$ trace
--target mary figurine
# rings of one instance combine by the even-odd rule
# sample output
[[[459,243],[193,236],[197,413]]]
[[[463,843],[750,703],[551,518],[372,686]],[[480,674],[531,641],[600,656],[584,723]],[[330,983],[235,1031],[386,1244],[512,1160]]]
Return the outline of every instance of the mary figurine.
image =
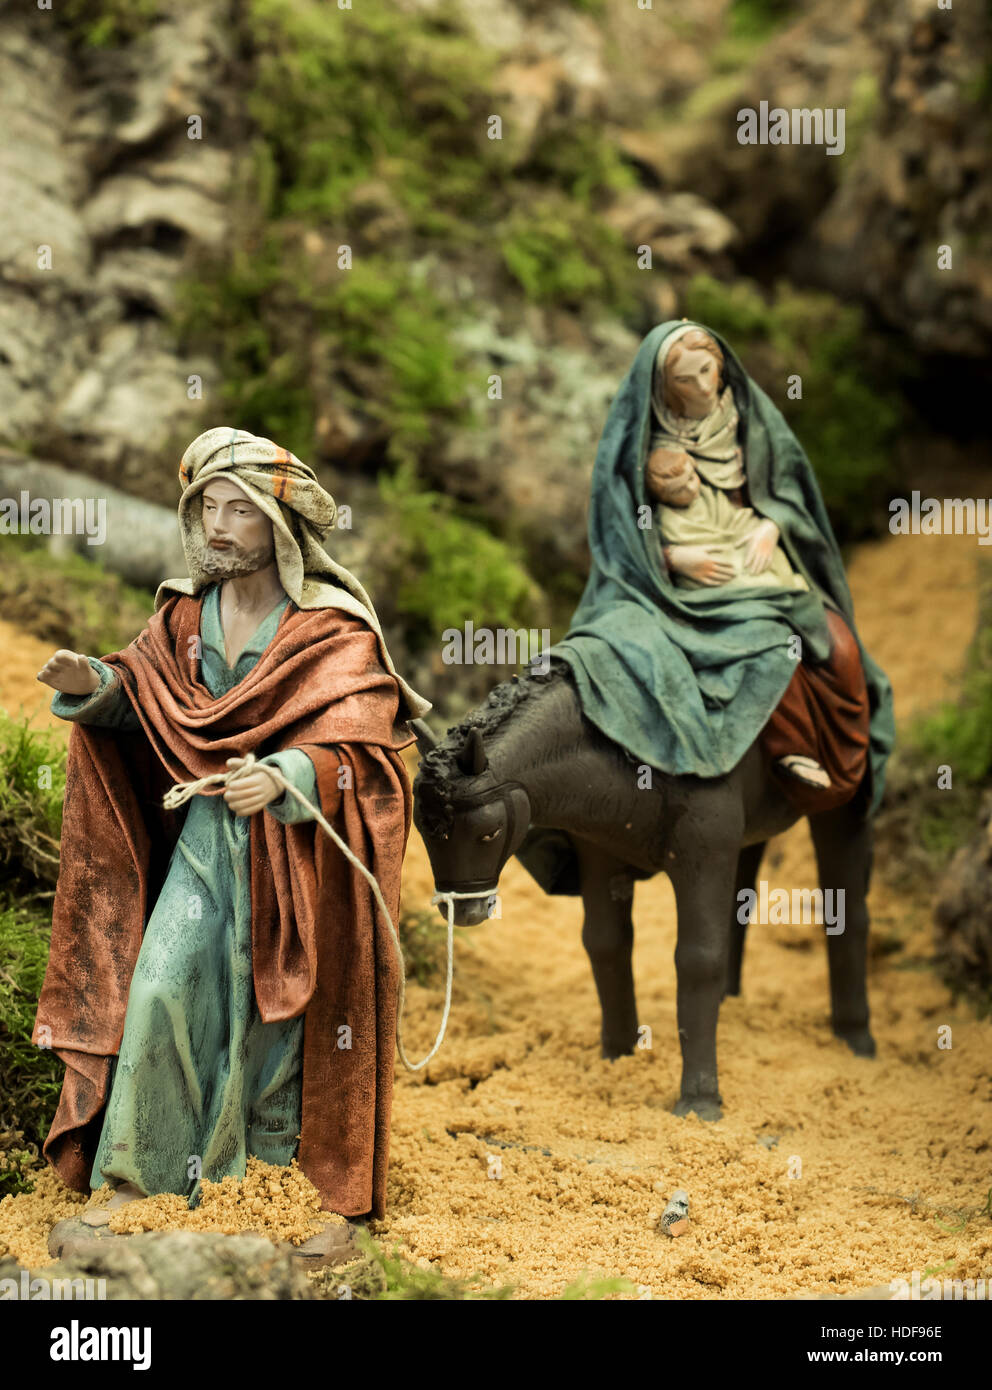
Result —
[[[589,522],[591,573],[567,634],[550,652],[569,664],[586,717],[637,761],[671,774],[717,777],[731,771],[757,738],[789,799],[806,811],[824,810],[857,797],[866,816],[878,807],[894,731],[891,686],[861,644],[840,553],[812,466],[785,419],[721,338],[703,325],[686,321],[662,323],[647,335],[612,405],[599,445],[592,481]],[[677,525],[668,534],[651,483],[649,460],[658,455],[683,455],[692,472],[696,530],[680,541]]]

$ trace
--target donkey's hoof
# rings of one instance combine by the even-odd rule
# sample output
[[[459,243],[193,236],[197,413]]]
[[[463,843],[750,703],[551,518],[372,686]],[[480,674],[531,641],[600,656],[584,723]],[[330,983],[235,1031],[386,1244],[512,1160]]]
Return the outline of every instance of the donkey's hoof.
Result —
[[[636,1037],[635,1040],[622,1043],[616,1043],[605,1040],[601,1041],[601,1057],[606,1060],[614,1061],[623,1056],[632,1055],[636,1050]]]
[[[673,1113],[679,1117],[687,1117],[693,1110],[701,1121],[714,1122],[721,1120],[722,1116],[722,1102],[718,1096],[702,1096],[700,1097],[680,1097],[673,1109]]]
[[[868,1026],[862,1026],[853,1028],[834,1028],[835,1036],[844,1041],[855,1055],[870,1058],[874,1058],[876,1054],[876,1045]]]

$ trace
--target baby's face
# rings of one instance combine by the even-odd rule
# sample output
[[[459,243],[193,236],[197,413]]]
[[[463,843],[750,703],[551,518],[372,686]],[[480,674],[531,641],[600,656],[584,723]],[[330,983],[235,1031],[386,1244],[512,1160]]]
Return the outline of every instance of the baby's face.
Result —
[[[696,500],[700,491],[700,479],[688,454],[683,454],[684,465],[683,470],[673,477],[659,479],[656,483],[656,494],[659,501],[666,505],[677,507],[688,507]]]

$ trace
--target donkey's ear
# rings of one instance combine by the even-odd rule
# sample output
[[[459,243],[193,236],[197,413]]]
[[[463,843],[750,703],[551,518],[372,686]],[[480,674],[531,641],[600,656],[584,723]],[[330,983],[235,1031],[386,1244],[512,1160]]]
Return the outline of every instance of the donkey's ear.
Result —
[[[416,718],[409,721],[409,726],[416,736],[418,750],[422,756],[438,746],[438,739],[424,719]]]
[[[457,757],[457,764],[461,772],[467,776],[474,777],[485,771],[488,765],[488,761],[479,727],[473,727]]]

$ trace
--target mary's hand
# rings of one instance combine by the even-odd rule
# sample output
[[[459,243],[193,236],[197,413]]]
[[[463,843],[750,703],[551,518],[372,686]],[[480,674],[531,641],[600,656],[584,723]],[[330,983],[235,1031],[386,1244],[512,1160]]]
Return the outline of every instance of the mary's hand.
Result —
[[[733,562],[729,559],[726,547],[715,545],[674,545],[666,548],[668,563],[673,570],[705,586],[717,586],[733,579],[736,572]]]
[[[745,549],[743,560],[744,570],[752,574],[759,574],[766,570],[771,563],[780,535],[779,529],[773,521],[766,518],[754,532]]]

